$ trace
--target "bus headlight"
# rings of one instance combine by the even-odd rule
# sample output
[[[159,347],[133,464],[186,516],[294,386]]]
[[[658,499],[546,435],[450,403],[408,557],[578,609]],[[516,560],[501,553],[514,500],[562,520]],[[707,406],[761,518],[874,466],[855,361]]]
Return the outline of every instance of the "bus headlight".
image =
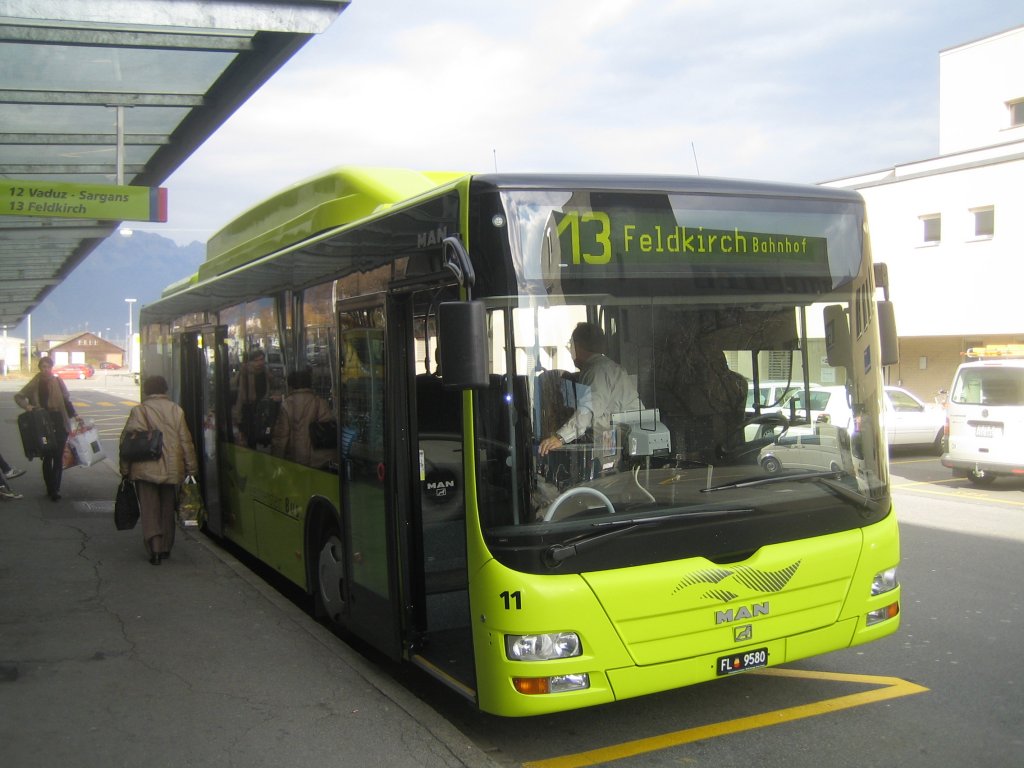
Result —
[[[873,577],[871,588],[871,595],[876,596],[892,591],[898,586],[897,569],[894,567],[878,573]],[[885,606],[868,612],[866,616],[866,625],[870,626],[894,618],[899,615],[899,603],[895,602]]]
[[[582,649],[578,633],[565,631],[553,633],[528,635],[505,635],[505,641],[507,657],[511,660],[522,661],[539,661],[568,658],[581,655]]]
[[[871,595],[876,596],[895,589],[898,585],[895,566],[894,567],[878,573],[873,578],[871,589]]]

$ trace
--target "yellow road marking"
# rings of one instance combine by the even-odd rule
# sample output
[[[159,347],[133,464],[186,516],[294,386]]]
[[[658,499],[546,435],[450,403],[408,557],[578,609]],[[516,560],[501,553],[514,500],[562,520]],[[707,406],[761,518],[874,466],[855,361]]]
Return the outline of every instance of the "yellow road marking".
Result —
[[[894,466],[917,463],[934,462],[937,457],[922,457],[922,458],[895,460],[891,460],[889,465]]]
[[[947,498],[956,498],[995,504],[1000,504],[1015,507],[1024,507],[1024,501],[1016,501],[1011,498],[1004,498],[1000,496],[985,494],[968,487],[947,489],[943,488],[931,489],[939,483],[948,481],[935,481],[933,482],[910,482],[891,485],[894,491],[901,491],[906,490],[910,492]],[[954,478],[950,481],[958,480],[961,478]]]
[[[768,669],[747,673],[774,676],[856,683],[881,686],[871,690],[741,718],[623,743],[590,751],[522,764],[531,768],[579,768],[631,757],[698,741],[831,713],[859,706],[925,692],[928,688],[893,677],[807,671],[792,669]]]

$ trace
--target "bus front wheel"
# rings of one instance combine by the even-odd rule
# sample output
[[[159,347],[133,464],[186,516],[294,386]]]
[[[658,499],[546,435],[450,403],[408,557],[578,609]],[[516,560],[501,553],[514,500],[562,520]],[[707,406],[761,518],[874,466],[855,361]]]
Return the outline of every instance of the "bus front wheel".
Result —
[[[343,543],[336,529],[329,527],[323,533],[320,543],[317,566],[317,613],[327,619],[332,626],[342,626],[345,609],[345,564]]]

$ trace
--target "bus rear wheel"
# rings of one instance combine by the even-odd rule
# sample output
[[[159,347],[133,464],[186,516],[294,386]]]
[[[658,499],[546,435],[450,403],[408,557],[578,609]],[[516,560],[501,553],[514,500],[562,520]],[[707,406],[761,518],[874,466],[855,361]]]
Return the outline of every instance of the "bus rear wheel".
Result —
[[[336,529],[332,526],[325,529],[321,536],[317,564],[317,586],[316,590],[317,606],[317,615],[326,618],[331,625],[337,627],[342,626],[345,609],[345,570],[344,545]]]

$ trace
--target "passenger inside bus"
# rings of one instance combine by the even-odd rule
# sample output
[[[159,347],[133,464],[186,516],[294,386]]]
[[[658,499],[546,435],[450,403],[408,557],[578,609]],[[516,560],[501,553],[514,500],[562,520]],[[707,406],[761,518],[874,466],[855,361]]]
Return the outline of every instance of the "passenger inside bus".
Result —
[[[745,415],[745,403],[748,389],[746,379],[729,368],[723,351],[715,345],[709,334],[701,334],[697,325],[681,323],[665,335],[663,345],[657,357],[656,396],[662,419],[671,432],[671,441],[675,455],[685,459],[713,463],[741,433]]]
[[[305,369],[288,373],[288,395],[283,400],[271,433],[271,450],[273,455],[312,467],[326,467],[336,460],[336,423],[330,408],[326,402],[313,391],[311,370]]]
[[[273,391],[272,379],[267,369],[266,356],[262,349],[256,348],[249,352],[231,384],[234,401],[232,412],[232,419],[238,431],[238,442],[254,449],[263,446],[269,446],[271,441],[271,432],[275,423],[280,405],[281,393]]]

